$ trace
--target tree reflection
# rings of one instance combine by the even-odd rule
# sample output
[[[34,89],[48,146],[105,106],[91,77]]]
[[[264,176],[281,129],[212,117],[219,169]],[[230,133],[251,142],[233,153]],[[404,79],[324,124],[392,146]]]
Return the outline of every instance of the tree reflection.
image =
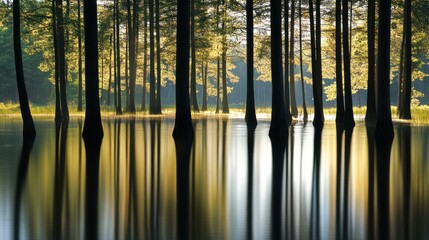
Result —
[[[389,226],[390,222],[389,215],[389,203],[390,173],[390,159],[392,143],[393,138],[385,138],[375,137],[376,146],[377,162],[376,161],[377,171],[377,189],[378,225],[378,239],[389,239]]]
[[[248,166],[247,183],[248,181],[247,188],[247,216],[246,214],[247,220],[247,239],[251,240],[252,239],[253,239],[252,229],[253,221],[253,216],[252,212],[253,208],[253,167],[254,155],[255,127],[251,125],[247,127],[247,146]]]
[[[102,140],[96,141],[90,141],[84,140],[85,147],[86,151],[86,164],[85,201],[85,239],[98,239],[98,203],[99,181],[99,168],[100,152],[101,144]]]
[[[404,239],[408,239],[411,238],[410,233],[410,225],[409,223],[411,195],[411,128],[408,124],[402,125],[404,126],[398,125],[397,132],[399,156],[402,166],[402,173],[403,195],[403,221],[402,225],[404,229],[403,236],[400,236]]]
[[[175,139],[176,155],[176,183],[177,188],[176,192],[177,196],[177,235],[178,239],[189,239],[189,199],[190,189],[189,185],[190,161],[190,155],[192,144],[193,139]]]
[[[287,145],[288,140],[288,136],[283,137],[279,137],[275,139],[271,139],[272,153],[272,185],[271,216],[272,220],[271,224],[272,230],[272,239],[281,239],[282,233],[282,183],[284,167],[284,159],[285,149]]]
[[[14,239],[20,239],[20,209],[22,194],[27,176],[30,156],[31,150],[33,146],[34,142],[35,136],[28,138],[24,138],[21,150],[21,154],[18,167],[16,182],[15,194],[14,201]]]
[[[321,148],[321,138],[322,128],[315,128],[314,139],[314,147],[313,152],[314,150],[313,161],[313,174],[312,185],[311,204],[311,208],[310,231],[310,239],[320,239],[320,215],[319,217],[320,209],[320,194],[319,192],[320,188],[319,184],[320,176],[320,170]]]

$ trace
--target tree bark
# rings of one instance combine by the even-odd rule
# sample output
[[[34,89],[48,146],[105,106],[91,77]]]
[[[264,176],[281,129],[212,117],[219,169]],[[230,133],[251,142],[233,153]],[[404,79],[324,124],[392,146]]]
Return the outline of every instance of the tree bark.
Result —
[[[144,50],[143,68],[143,75],[142,94],[142,104],[141,109],[142,111],[146,111],[146,96],[147,88],[146,90],[147,71],[147,24],[148,20],[147,5],[147,0],[144,0],[143,5],[144,3],[144,41],[143,46]]]
[[[391,0],[380,0],[379,5],[379,17],[378,40],[378,60],[377,69],[378,73],[377,102],[377,118],[375,132],[375,137],[377,142],[385,141],[391,143],[394,137],[393,125],[392,122],[390,104],[390,45],[391,39],[390,35],[391,19]]]
[[[191,0],[191,4],[190,21],[191,21],[190,25],[191,29],[190,28],[191,34],[191,40],[190,38],[191,44],[191,104],[194,112],[199,112],[196,89],[196,56],[195,35],[195,10],[196,12],[195,5],[195,0]]]
[[[115,0],[116,20],[116,66],[117,70],[116,85],[116,91],[117,99],[116,112],[117,116],[122,114],[121,93],[121,72],[120,67],[121,63],[120,56],[120,49],[119,28],[119,4],[119,0]]]
[[[247,126],[253,129],[257,126],[257,122],[255,110],[254,89],[254,51],[253,22],[253,0],[246,0],[246,30],[247,50],[246,48],[247,54],[247,85],[246,106],[246,110],[245,119]]]
[[[150,79],[150,108],[149,110],[150,114],[155,114],[157,113],[156,108],[156,97],[155,92],[156,88],[155,83],[155,57],[154,26],[154,0],[149,0],[149,23],[150,47],[150,73],[149,71]]]
[[[57,43],[58,59],[58,63],[60,90],[60,100],[62,116],[62,122],[68,122],[69,118],[69,113],[67,104],[66,85],[66,80],[65,57],[65,50],[64,27],[63,15],[62,4],[62,0],[56,0],[56,23]]]
[[[305,94],[304,74],[303,73],[303,57],[302,50],[303,52],[302,41],[302,0],[299,0],[299,35],[300,55],[300,69],[301,87],[302,91],[303,109],[303,119],[304,123],[306,123],[308,119],[308,115],[306,103]]]
[[[222,14],[222,112],[225,113],[229,113],[228,95],[227,86],[227,68],[226,64],[227,42],[226,29],[227,5],[226,0],[222,0],[222,7],[223,5]]]
[[[280,141],[285,139],[288,133],[287,124],[286,112],[284,102],[283,82],[282,75],[282,56],[281,51],[282,47],[281,40],[281,4],[280,0],[270,0],[271,26],[271,62],[272,84],[272,106],[271,123],[269,133],[270,138],[275,141]]]
[[[136,13],[135,9],[137,5],[135,0],[133,0],[133,15],[131,12],[131,1],[127,0],[128,24],[128,31],[129,49],[128,54],[129,52],[129,61],[128,59],[129,65],[130,76],[129,81],[129,95],[128,99],[129,103],[128,110],[131,113],[135,113],[135,92],[136,72],[136,53],[135,32],[136,28],[135,27],[134,18],[136,17],[135,14]]]
[[[405,0],[404,15],[404,36],[405,40],[404,55],[404,87],[403,110],[401,112],[400,119],[411,119],[411,102],[412,80],[412,37],[411,4],[411,0]]]
[[[220,58],[218,55],[217,60],[217,94],[216,109],[215,113],[219,113],[220,105]]]
[[[288,0],[284,0],[284,23],[285,41],[284,46],[285,50],[284,71],[284,96],[286,116],[287,125],[289,126],[292,121],[292,117],[290,111],[290,89],[288,79],[289,79],[288,75],[289,67],[289,2]]]
[[[345,114],[344,125],[346,129],[353,128],[355,124],[353,114],[353,107],[351,87],[351,78],[350,59],[349,36],[348,13],[348,0],[343,0],[343,23],[343,52],[344,60],[343,58],[344,66],[344,77],[345,99]]]
[[[78,27],[77,31],[78,43],[78,105],[77,109],[80,113],[83,110],[82,105],[82,92],[83,88],[82,69],[82,44],[81,33],[82,35],[81,28],[81,9],[80,0],[78,0],[78,7],[77,5],[78,11]]]
[[[160,18],[159,1],[161,0],[156,0],[156,45],[157,51],[156,49],[157,57],[156,55],[157,61],[157,81],[156,102],[156,114],[160,114],[162,113],[161,108],[161,79],[162,81],[161,72],[161,56],[160,35]]]
[[[59,70],[58,62],[59,64],[58,57],[57,41],[56,14],[55,1],[52,1],[52,20],[53,36],[54,56],[54,62],[55,71],[54,69],[55,87],[55,122],[57,125],[61,124],[62,120],[61,111],[60,94],[59,85]]]
[[[97,7],[96,0],[86,0],[84,3],[84,16],[85,38],[85,77],[86,81],[85,88],[86,101],[85,120],[82,135],[86,142],[100,142],[103,137],[103,130],[101,122],[98,85],[99,81],[98,70],[98,56],[97,21]]]
[[[294,42],[295,18],[295,0],[291,0],[291,16],[290,37],[290,55],[289,59],[290,63],[289,71],[290,75],[290,94],[291,112],[292,116],[296,118],[298,117],[298,112],[296,99],[295,80],[295,74],[294,69],[295,65],[294,54],[294,48],[295,40]]]
[[[109,79],[107,93],[107,106],[110,106],[111,102],[111,91],[112,73],[112,47],[113,49],[112,40],[112,35],[110,35],[110,42],[109,47],[110,45],[109,56]]]
[[[335,23],[336,27],[335,31],[336,45],[336,89],[337,95],[336,99],[337,103],[336,112],[336,125],[340,127],[344,125],[344,100],[343,95],[342,72],[342,52],[341,45],[342,47],[341,38],[341,18],[342,14],[341,9],[341,0],[336,0]]]
[[[30,140],[35,138],[36,132],[29,104],[27,92],[25,84],[23,64],[22,57],[21,40],[20,25],[20,0],[13,0],[13,33],[14,51],[15,63],[16,77],[19,99],[22,121],[23,119],[23,136],[24,140]]]
[[[366,124],[371,126],[375,125],[376,121],[376,98],[375,94],[376,90],[375,73],[375,4],[376,0],[368,0],[368,17],[367,21],[368,35],[368,73],[367,96],[367,107],[365,119]]]
[[[190,30],[189,26],[190,20],[190,5],[189,0],[178,0],[177,5],[177,31],[176,54],[176,107],[175,126],[173,132],[173,136],[177,142],[188,142],[192,141],[194,133],[191,118],[189,92],[189,60],[190,38]]]
[[[207,89],[208,71],[208,63],[206,62],[202,69],[203,81],[203,97],[202,106],[201,110],[203,111],[207,111]]]

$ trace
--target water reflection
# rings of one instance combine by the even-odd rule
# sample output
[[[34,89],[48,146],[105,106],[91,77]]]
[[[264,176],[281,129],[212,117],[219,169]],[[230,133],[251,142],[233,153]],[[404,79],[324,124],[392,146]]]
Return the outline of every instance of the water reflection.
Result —
[[[133,119],[112,119],[104,121],[105,135],[102,143],[85,143],[80,136],[82,129],[82,120],[71,120],[69,125],[56,128],[50,121],[36,121],[39,131],[36,141],[10,146],[3,137],[0,143],[0,239],[246,239],[378,239],[385,238],[424,239],[428,237],[429,211],[429,154],[428,150],[429,128],[421,126],[396,125],[394,143],[375,142],[372,129],[358,124],[353,131],[344,131],[328,123],[322,131],[317,131],[310,125],[297,124],[290,127],[288,137],[282,142],[270,141],[267,135],[269,122],[260,121],[256,130],[249,130],[241,120],[229,119],[199,119],[194,121],[195,135],[193,142],[175,142],[171,135],[175,121],[168,119],[139,120]],[[0,130],[17,129],[7,138],[19,140],[21,128],[10,123],[0,122]],[[21,156],[12,155],[11,147]],[[10,161],[11,156],[19,161]]]

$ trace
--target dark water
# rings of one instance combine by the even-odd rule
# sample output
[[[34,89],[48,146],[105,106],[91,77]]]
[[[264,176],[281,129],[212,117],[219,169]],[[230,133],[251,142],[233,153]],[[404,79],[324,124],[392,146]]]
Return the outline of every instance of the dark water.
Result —
[[[376,239],[388,237],[395,239],[429,239],[429,126],[395,125],[395,137],[389,156],[388,145],[375,145],[370,131],[360,124],[351,132],[337,132],[334,124],[327,124],[322,132],[316,132],[311,124],[305,125],[300,123],[290,128],[289,137],[285,145],[272,144],[267,135],[270,122],[261,121],[254,133],[249,132],[241,119],[212,119],[195,121],[196,138],[189,152],[181,144],[176,156],[175,142],[171,136],[174,120],[107,120],[103,122],[105,136],[102,143],[99,160],[93,153],[86,153],[84,143],[80,136],[82,121],[73,119],[66,128],[56,130],[52,120],[37,120],[36,125],[38,132],[31,151],[22,143],[20,123],[9,119],[0,119],[0,239],[128,239],[175,239],[179,236],[195,239]]]

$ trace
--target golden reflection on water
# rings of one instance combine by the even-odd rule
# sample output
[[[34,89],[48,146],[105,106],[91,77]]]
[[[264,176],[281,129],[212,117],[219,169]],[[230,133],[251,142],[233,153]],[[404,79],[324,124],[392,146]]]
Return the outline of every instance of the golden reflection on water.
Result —
[[[51,121],[37,120],[38,134],[27,160],[21,149],[20,123],[0,120],[0,239],[10,239],[17,236],[23,239],[83,239],[91,228],[100,239],[175,239],[180,235],[195,239],[266,239],[270,238],[313,239],[377,238],[384,236],[401,239],[423,239],[429,237],[429,178],[428,127],[398,125],[389,160],[379,165],[376,158],[377,149],[370,131],[360,124],[352,131],[337,131],[334,124],[327,124],[321,132],[316,132],[311,125],[298,124],[290,128],[288,138],[283,147],[272,144],[267,135],[269,122],[261,121],[253,134],[240,119],[200,119],[194,121],[195,138],[187,160],[176,155],[176,146],[171,134],[175,122],[170,119],[139,120],[120,119],[103,121],[105,135],[101,147],[97,173],[87,172],[87,167],[98,163],[93,159],[86,159],[85,145],[80,136],[83,125],[82,120],[73,120],[65,127],[57,129]],[[94,181],[94,177],[99,180],[93,192],[86,193],[88,184]],[[88,223],[88,214],[95,214],[96,219]],[[95,205],[86,206],[87,199],[96,201]],[[388,207],[387,213],[382,215],[384,207]]]

